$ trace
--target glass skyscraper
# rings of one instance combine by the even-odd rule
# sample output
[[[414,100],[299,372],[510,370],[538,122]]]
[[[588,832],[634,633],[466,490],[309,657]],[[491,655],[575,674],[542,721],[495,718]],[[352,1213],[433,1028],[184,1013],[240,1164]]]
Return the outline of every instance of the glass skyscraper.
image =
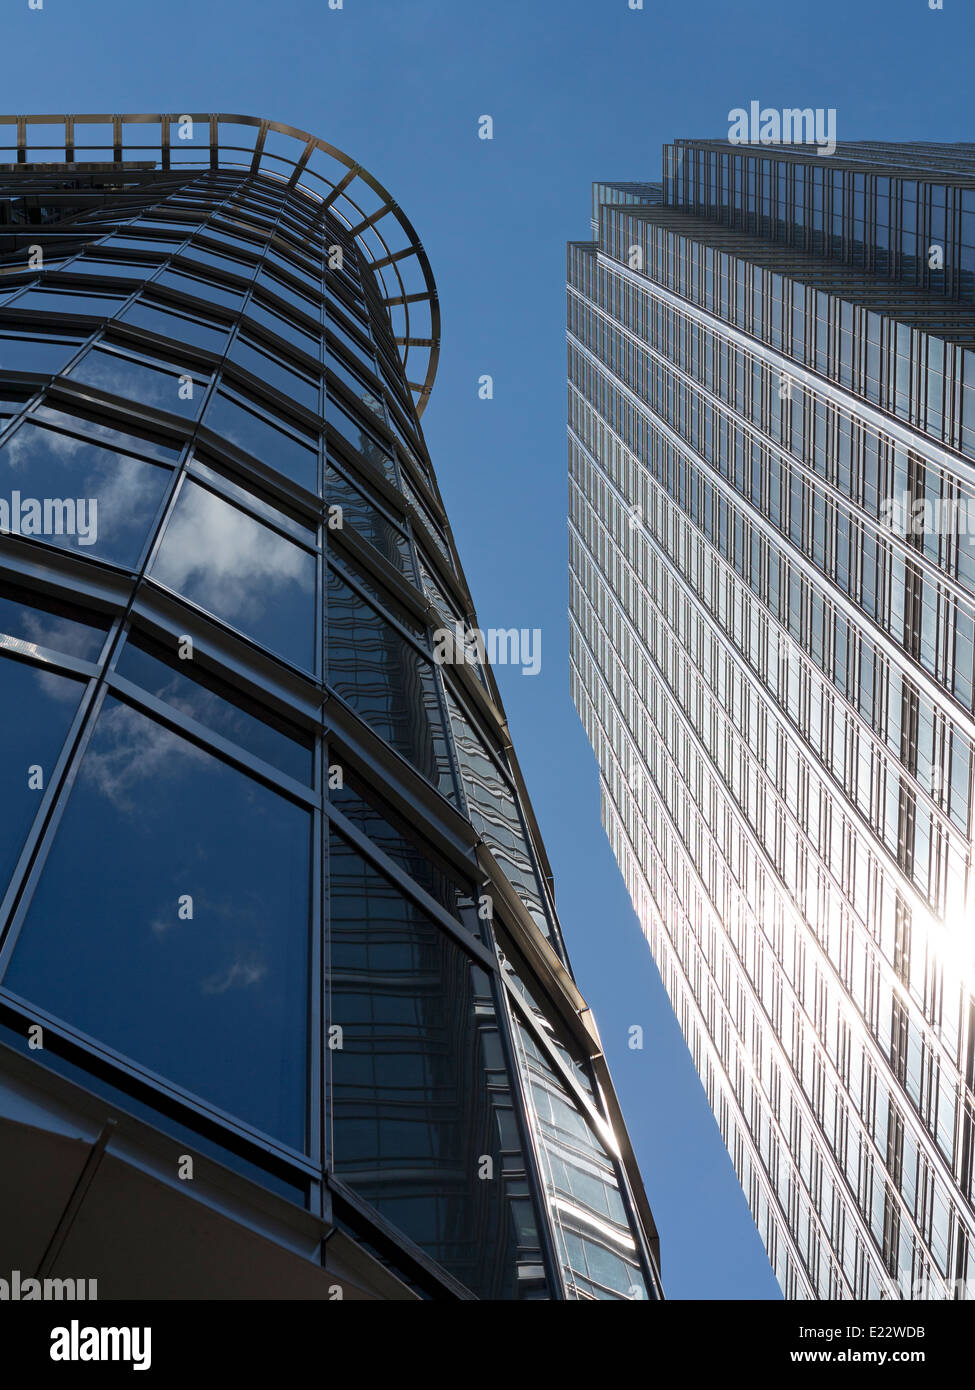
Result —
[[[0,1272],[1,1277],[97,1280],[98,1297],[612,1299],[660,1298],[655,1231],[594,1027],[565,957],[547,861],[524,789],[492,672],[465,645],[477,624],[419,422],[437,367],[439,312],[430,266],[411,225],[386,191],[355,162],[315,137],[273,122],[235,116],[0,117]],[[439,630],[459,633],[454,662],[436,659]]]
[[[972,1297],[975,1277],[975,912],[972,857],[973,646],[975,622],[975,145],[840,144],[831,158],[812,145],[767,146],[684,140],[664,148],[662,183],[598,183],[593,188],[592,239],[568,248],[571,649],[573,695],[600,764],[604,824],[779,1282],[789,1298]]]

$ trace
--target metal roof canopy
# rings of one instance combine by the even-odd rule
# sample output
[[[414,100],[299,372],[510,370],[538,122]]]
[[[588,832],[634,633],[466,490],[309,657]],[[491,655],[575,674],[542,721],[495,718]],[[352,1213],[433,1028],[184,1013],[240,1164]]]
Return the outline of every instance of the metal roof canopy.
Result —
[[[418,415],[422,414],[431,393],[439,358],[440,336],[439,300],[429,261],[413,227],[386,188],[344,152],[303,131],[281,123],[247,115],[202,113],[199,114],[0,115],[0,164],[8,151],[16,151],[16,166],[61,163],[91,164],[151,159],[160,170],[227,169],[268,176],[302,192],[345,225],[378,278]]]

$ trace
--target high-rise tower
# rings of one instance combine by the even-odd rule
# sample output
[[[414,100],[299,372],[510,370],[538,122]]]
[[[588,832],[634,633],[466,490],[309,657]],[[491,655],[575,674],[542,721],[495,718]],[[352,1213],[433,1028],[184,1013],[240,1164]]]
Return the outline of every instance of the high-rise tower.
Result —
[[[490,669],[469,658],[436,662],[435,631],[477,626],[419,423],[435,374],[440,316],[428,262],[409,222],[372,176],[324,142],[280,124],[237,116],[0,117],[0,584],[0,1273],[97,1280],[99,1297],[659,1298],[654,1231],[593,1024],[567,965],[545,860]]]
[[[975,632],[975,146],[841,144],[830,158],[817,145],[745,146],[714,140],[665,146],[662,184],[595,184],[592,240],[568,252],[570,525],[573,694],[601,766],[604,823],[776,1273],[787,1297],[971,1296],[975,1277],[975,907],[972,871],[973,640]]]

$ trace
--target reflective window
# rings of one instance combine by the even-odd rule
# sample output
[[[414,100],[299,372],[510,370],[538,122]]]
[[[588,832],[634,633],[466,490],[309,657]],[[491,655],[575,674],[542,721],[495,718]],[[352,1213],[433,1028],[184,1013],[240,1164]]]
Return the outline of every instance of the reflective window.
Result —
[[[471,821],[488,845],[502,870],[521,896],[536,923],[546,937],[550,932],[541,892],[513,791],[459,704],[448,688],[447,701],[454,732],[454,739]]]
[[[329,398],[327,408],[327,423],[360,454],[376,467],[385,472],[391,481],[395,481],[395,471],[389,451],[380,445],[361,423],[353,418],[345,409],[338,405],[333,396]]]
[[[109,251],[113,248],[130,249],[153,253],[168,254],[177,251],[183,243],[179,241],[164,240],[151,237],[137,237],[121,234],[108,236],[102,241],[98,243],[98,250],[103,251]]]
[[[76,405],[69,411],[56,409],[45,403],[40,403],[31,414],[31,419],[48,423],[60,428],[88,435],[107,447],[118,448],[126,452],[135,453],[164,462],[175,462],[182,451],[181,446],[170,442],[159,435],[146,430],[137,435],[125,432],[105,423],[105,417],[97,413],[91,413]]]
[[[442,866],[431,847],[419,848],[415,831],[361,781],[343,767],[342,787],[330,787],[329,799],[337,808],[452,915],[476,936],[482,936],[476,908],[469,891],[460,886],[452,874]]]
[[[287,433],[268,418],[255,412],[220,390],[212,398],[204,418],[206,426],[245,452],[313,492],[317,489],[318,471],[317,445],[310,435],[305,435],[307,447],[293,433]]]
[[[249,279],[255,274],[256,266],[247,260],[221,254],[217,251],[208,249],[198,243],[191,243],[185,248],[184,255],[188,265],[194,262],[214,267],[239,277]]]
[[[171,339],[217,353],[223,353],[229,336],[229,330],[226,326],[202,321],[195,317],[167,309],[154,302],[138,300],[121,317],[121,321],[132,324]]]
[[[234,310],[240,310],[244,301],[244,293],[205,279],[181,273],[174,270],[165,270],[154,280],[153,284],[169,288],[190,296],[210,301]]]
[[[329,462],[326,472],[326,504],[327,508],[342,507],[342,525],[347,523],[369,542],[391,563],[410,579],[414,578],[414,566],[409,542],[405,534],[357,487]]]
[[[540,1263],[536,1217],[524,1178],[524,1162],[501,1043],[491,982],[438,927],[335,833],[330,836],[329,925],[332,974],[329,1026],[342,1028],[343,1048],[330,1051],[335,1173],[480,1297],[513,1299],[530,1293],[529,1283],[519,1279],[519,1265]],[[493,1179],[484,1180],[485,1160]]]
[[[31,536],[50,544],[132,567],[136,566],[170,478],[170,470],[25,420],[0,449],[0,527],[14,533]]]
[[[5,388],[0,399],[0,416],[10,417],[20,412],[30,398],[30,393],[18,398],[9,388]]]
[[[59,337],[20,337],[5,333],[0,335],[0,371],[32,372],[55,375],[77,352],[81,345],[81,339],[70,339]]]
[[[154,273],[156,265],[143,262],[126,262],[104,259],[97,259],[91,256],[83,256],[72,261],[67,269],[71,275],[92,275],[117,278],[132,279],[143,281]]]
[[[108,696],[103,706],[4,980],[5,986],[154,1072],[294,1147],[304,1146],[305,1134],[310,862],[310,816],[300,809],[134,709]]]
[[[284,318],[264,305],[256,299],[252,299],[247,308],[247,316],[267,327],[270,331],[315,359],[320,360],[321,342],[320,336],[302,328],[293,320]]]
[[[5,657],[0,658],[0,695],[4,716],[0,723],[0,897],[6,892],[13,869],[48,785],[85,686],[83,682]]]
[[[230,351],[229,359],[272,387],[289,400],[294,401],[313,413],[319,413],[319,382],[306,377],[291,369],[278,359],[247,338],[237,338]]]
[[[329,315],[326,321],[328,331],[336,335],[340,342],[345,346],[374,373],[377,371],[375,359],[370,349],[364,345],[333,315]]]
[[[321,321],[321,306],[319,302],[302,294],[298,289],[286,283],[278,277],[271,274],[266,270],[262,270],[258,277],[258,283],[265,287],[267,291],[292,305],[316,321]]]
[[[385,424],[386,418],[382,399],[377,388],[373,387],[347,367],[340,357],[333,353],[326,353],[326,364],[363,404],[368,410]]]
[[[330,566],[327,601],[327,655],[329,683],[375,731],[449,798],[455,797],[433,663],[424,656]]]
[[[190,271],[196,269],[205,275],[205,267],[212,267],[243,279],[253,278],[256,266],[206,250],[199,246],[191,244],[185,247],[180,257],[180,267]]]
[[[41,311],[60,314],[90,315],[100,318],[110,318],[116,314],[124,302],[124,296],[99,295],[40,288],[25,291],[10,305],[18,310]]]
[[[135,400],[144,405],[194,419],[200,410],[205,392],[205,379],[187,370],[147,358],[138,359],[100,348],[89,350],[77,365],[68,373],[71,379],[93,386],[113,395]]]
[[[126,643],[116,667],[116,672],[185,715],[213,730],[294,778],[310,785],[313,778],[312,743],[282,719],[201,668],[198,661],[179,660],[174,639],[172,651],[138,634],[132,634]]]
[[[596,1299],[647,1298],[647,1291],[612,1160],[524,1023],[516,1017],[515,1024],[524,1075],[530,1091],[542,1143],[542,1167],[551,1203],[558,1213],[556,1224],[563,1264],[563,1272],[571,1296]]]
[[[151,569],[152,576],[278,654],[309,671],[315,668],[315,556],[192,480],[186,478]]]
[[[0,583],[0,645],[29,654],[39,650],[56,652],[91,662],[97,662],[109,627],[107,618],[18,587]]]

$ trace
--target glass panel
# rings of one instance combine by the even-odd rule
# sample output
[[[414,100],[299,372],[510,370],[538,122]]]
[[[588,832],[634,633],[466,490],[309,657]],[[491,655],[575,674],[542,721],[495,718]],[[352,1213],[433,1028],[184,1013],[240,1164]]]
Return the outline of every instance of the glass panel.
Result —
[[[307,670],[315,669],[315,556],[193,481],[186,478],[151,570],[152,576],[277,653]]]
[[[413,581],[414,575],[413,560],[409,542],[404,533],[339,471],[329,463],[327,467],[326,507],[341,506],[343,526],[347,521],[364,539],[368,541],[392,564]]]
[[[73,260],[65,270],[72,275],[92,275],[139,280],[143,281],[152,276],[156,268],[155,264],[124,262],[86,256]]]
[[[356,450],[375,466],[385,472],[390,481],[395,481],[395,470],[388,450],[379,445],[362,424],[353,418],[345,409],[338,405],[333,395],[328,401],[326,421]]]
[[[141,1065],[293,1146],[303,1147],[305,1136],[310,860],[310,816],[304,811],[111,696],[105,701],[3,983],[9,988]]]
[[[139,635],[132,635],[126,643],[116,667],[117,673],[184,714],[227,738],[296,779],[310,785],[313,779],[312,746],[297,731],[256,703],[200,668],[198,663],[184,661],[180,670],[178,655]]]
[[[330,788],[329,799],[337,808],[452,915],[476,936],[482,935],[474,903],[470,895],[440,864],[432,850],[419,848],[408,826],[387,806],[380,807],[378,798],[343,768],[343,786]]]
[[[246,339],[238,338],[230,349],[229,360],[237,364],[279,392],[287,399],[298,403],[308,410],[317,414],[319,410],[319,383],[306,378],[291,370],[282,362]]]
[[[396,631],[394,627],[329,566],[327,604],[327,643],[328,681],[335,690],[383,738],[449,798],[454,799],[453,781],[437,691],[437,680],[433,664]]]
[[[255,275],[256,265],[208,250],[199,245],[190,243],[184,250],[180,262],[185,262],[186,268],[209,266],[244,279],[251,279]]]
[[[205,393],[205,377],[162,363],[152,364],[147,360],[138,360],[99,348],[92,348],[68,374],[71,379],[93,386],[113,395],[135,400],[141,404],[190,418],[198,416]]]
[[[270,293],[289,303],[316,321],[320,321],[321,315],[321,306],[284,282],[263,269],[258,278],[258,283],[264,287]]]
[[[471,821],[494,855],[500,867],[521,897],[539,928],[547,938],[551,933],[514,793],[448,688],[447,700]]]
[[[4,657],[0,661],[0,698],[5,717],[0,721],[0,897],[6,890],[16,862],[49,782],[84,689],[83,682]]]
[[[0,528],[134,568],[137,563],[171,476],[169,470],[27,421],[21,425],[0,449]]]
[[[491,982],[440,929],[334,832],[330,837],[330,920],[331,1000],[330,1026],[342,1028],[342,1046],[328,1052],[332,1075],[334,1162],[335,1173],[480,1297],[504,1299],[544,1295],[537,1228],[530,1200],[525,1201],[524,1163],[501,1044]]]
[[[368,410],[384,423],[386,418],[382,400],[376,388],[371,387],[361,378],[349,369],[335,353],[326,353],[326,364],[363,404]]]
[[[39,648],[57,652],[91,662],[97,662],[109,627],[109,619],[14,586],[0,584],[0,643],[30,653]]]
[[[326,321],[329,332],[336,334],[340,341],[347,347],[374,373],[376,372],[376,363],[371,351],[352,336],[334,316],[330,315]]]
[[[187,315],[166,310],[156,304],[141,300],[131,306],[121,317],[122,321],[185,344],[222,354],[225,349],[229,334],[229,329],[221,325],[206,323]]]
[[[10,305],[18,310],[41,311],[60,314],[90,315],[100,318],[114,317],[125,301],[124,296],[97,295],[40,288],[25,291]]]
[[[17,337],[2,333],[0,337],[0,371],[32,372],[54,375],[77,353],[81,345],[81,339],[47,338],[48,339]]]
[[[318,460],[311,436],[306,436],[309,447],[305,447],[298,439],[276,427],[272,421],[248,409],[221,391],[212,398],[204,418],[206,426],[267,466],[284,474],[311,491],[317,490]]]
[[[113,248],[128,249],[161,254],[169,254],[178,251],[183,242],[159,239],[148,236],[141,237],[119,234],[109,236],[98,244],[99,251],[109,251]]]
[[[590,1299],[647,1298],[647,1291],[612,1160],[521,1019],[514,1018],[523,1073],[531,1098],[540,1134],[542,1166],[562,1255],[563,1271],[570,1297]]]
[[[79,406],[74,406],[70,412],[56,409],[42,402],[31,414],[32,421],[42,421],[56,427],[92,437],[104,446],[119,449],[164,462],[176,462],[182,451],[182,445],[172,443],[158,435],[152,435],[147,431],[139,435],[131,434],[104,423],[104,418],[94,413],[89,413]]]
[[[213,302],[238,311],[244,303],[244,294],[236,290],[193,276],[182,274],[174,270],[165,270],[152,284],[171,288],[187,295]]]
[[[266,326],[270,331],[318,361],[321,353],[321,338],[298,326],[293,320],[289,320],[274,312],[253,298],[247,306],[247,316]]]

